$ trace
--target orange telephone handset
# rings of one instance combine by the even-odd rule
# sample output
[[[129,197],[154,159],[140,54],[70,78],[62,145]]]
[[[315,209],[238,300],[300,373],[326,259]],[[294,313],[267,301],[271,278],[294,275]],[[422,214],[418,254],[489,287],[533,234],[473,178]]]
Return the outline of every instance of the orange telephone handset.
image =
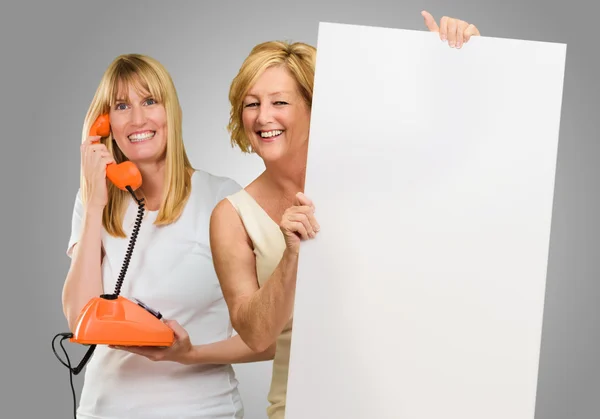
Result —
[[[126,161],[119,164],[110,163],[106,168],[106,175],[112,183],[120,189],[125,190],[129,187],[136,191],[142,184],[142,177],[137,167],[130,161]],[[89,134],[91,136],[98,136],[105,137],[110,134],[110,122],[108,114],[103,114],[98,117],[91,127]]]

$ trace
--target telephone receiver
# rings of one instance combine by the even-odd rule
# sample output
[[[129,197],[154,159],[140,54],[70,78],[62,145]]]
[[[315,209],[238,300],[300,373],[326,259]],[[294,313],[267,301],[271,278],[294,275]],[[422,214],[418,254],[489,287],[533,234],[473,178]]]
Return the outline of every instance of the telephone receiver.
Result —
[[[133,162],[129,161],[126,161],[118,164],[110,163],[106,168],[106,174],[108,179],[118,188],[126,191],[130,188],[133,190],[137,190],[142,184],[142,179],[141,174]],[[110,119],[108,114],[102,114],[95,120],[90,129],[89,136],[96,136],[107,137],[110,133]],[[97,143],[98,141],[93,142]]]

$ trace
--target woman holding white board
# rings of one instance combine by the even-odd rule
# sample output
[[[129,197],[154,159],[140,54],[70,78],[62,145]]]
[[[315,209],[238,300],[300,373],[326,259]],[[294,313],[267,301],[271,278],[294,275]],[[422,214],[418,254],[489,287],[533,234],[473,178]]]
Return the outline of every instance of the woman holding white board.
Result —
[[[211,244],[216,271],[228,305],[233,326],[247,345],[255,351],[261,352],[276,345],[268,412],[269,419],[284,419],[285,410],[292,318],[300,242],[316,237],[320,227],[314,215],[315,208],[310,199],[303,195],[315,67],[316,48],[303,43],[268,42],[255,46],[243,63],[230,88],[231,118],[228,128],[232,137],[232,143],[243,151],[256,153],[265,163],[265,171],[245,188],[221,201],[214,210],[211,219]],[[439,32],[441,41],[447,41],[450,47],[461,48],[471,37],[481,35],[475,26],[459,19],[443,17],[439,26],[428,12],[421,12],[427,27],[431,32]]]

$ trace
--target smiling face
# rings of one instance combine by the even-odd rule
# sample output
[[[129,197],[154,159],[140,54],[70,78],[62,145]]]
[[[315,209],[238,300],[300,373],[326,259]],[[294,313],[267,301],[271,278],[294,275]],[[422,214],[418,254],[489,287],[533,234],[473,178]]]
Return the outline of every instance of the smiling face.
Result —
[[[129,85],[120,90],[115,103],[110,110],[110,117],[112,134],[119,148],[128,159],[135,163],[154,163],[164,160],[167,146],[167,117],[165,107],[161,104],[148,93]]]
[[[265,70],[248,92],[243,101],[242,120],[245,132],[254,152],[258,154],[264,161],[275,161],[294,154],[305,147],[308,141],[310,121],[310,109],[298,89],[296,81],[283,66],[274,66]]]

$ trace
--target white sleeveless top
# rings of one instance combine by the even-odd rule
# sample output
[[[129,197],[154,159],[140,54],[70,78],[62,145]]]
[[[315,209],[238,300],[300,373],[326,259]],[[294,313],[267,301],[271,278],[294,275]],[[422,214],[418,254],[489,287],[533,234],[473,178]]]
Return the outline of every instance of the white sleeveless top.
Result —
[[[213,265],[209,241],[209,222],[212,210],[218,202],[242,187],[230,179],[214,176],[202,171],[193,173],[191,195],[180,219],[171,225],[163,226],[152,225],[159,211],[146,211],[121,292],[125,298],[137,298],[163,314],[164,318],[176,320],[188,331],[193,345],[210,343],[227,339],[233,335],[227,308]],[[155,362],[137,355],[99,345],[86,368],[85,379],[78,410],[78,418],[101,419],[163,419],[167,418],[232,419],[243,417],[243,407],[237,387],[238,383],[231,365],[183,365],[172,362]],[[102,240],[106,253],[102,265],[104,292],[112,293],[121,268],[137,213],[137,205],[132,199],[125,216],[123,226],[128,238],[115,238],[104,232]],[[78,192],[73,214],[71,238],[67,247],[69,256],[80,234],[83,211],[82,201]]]

